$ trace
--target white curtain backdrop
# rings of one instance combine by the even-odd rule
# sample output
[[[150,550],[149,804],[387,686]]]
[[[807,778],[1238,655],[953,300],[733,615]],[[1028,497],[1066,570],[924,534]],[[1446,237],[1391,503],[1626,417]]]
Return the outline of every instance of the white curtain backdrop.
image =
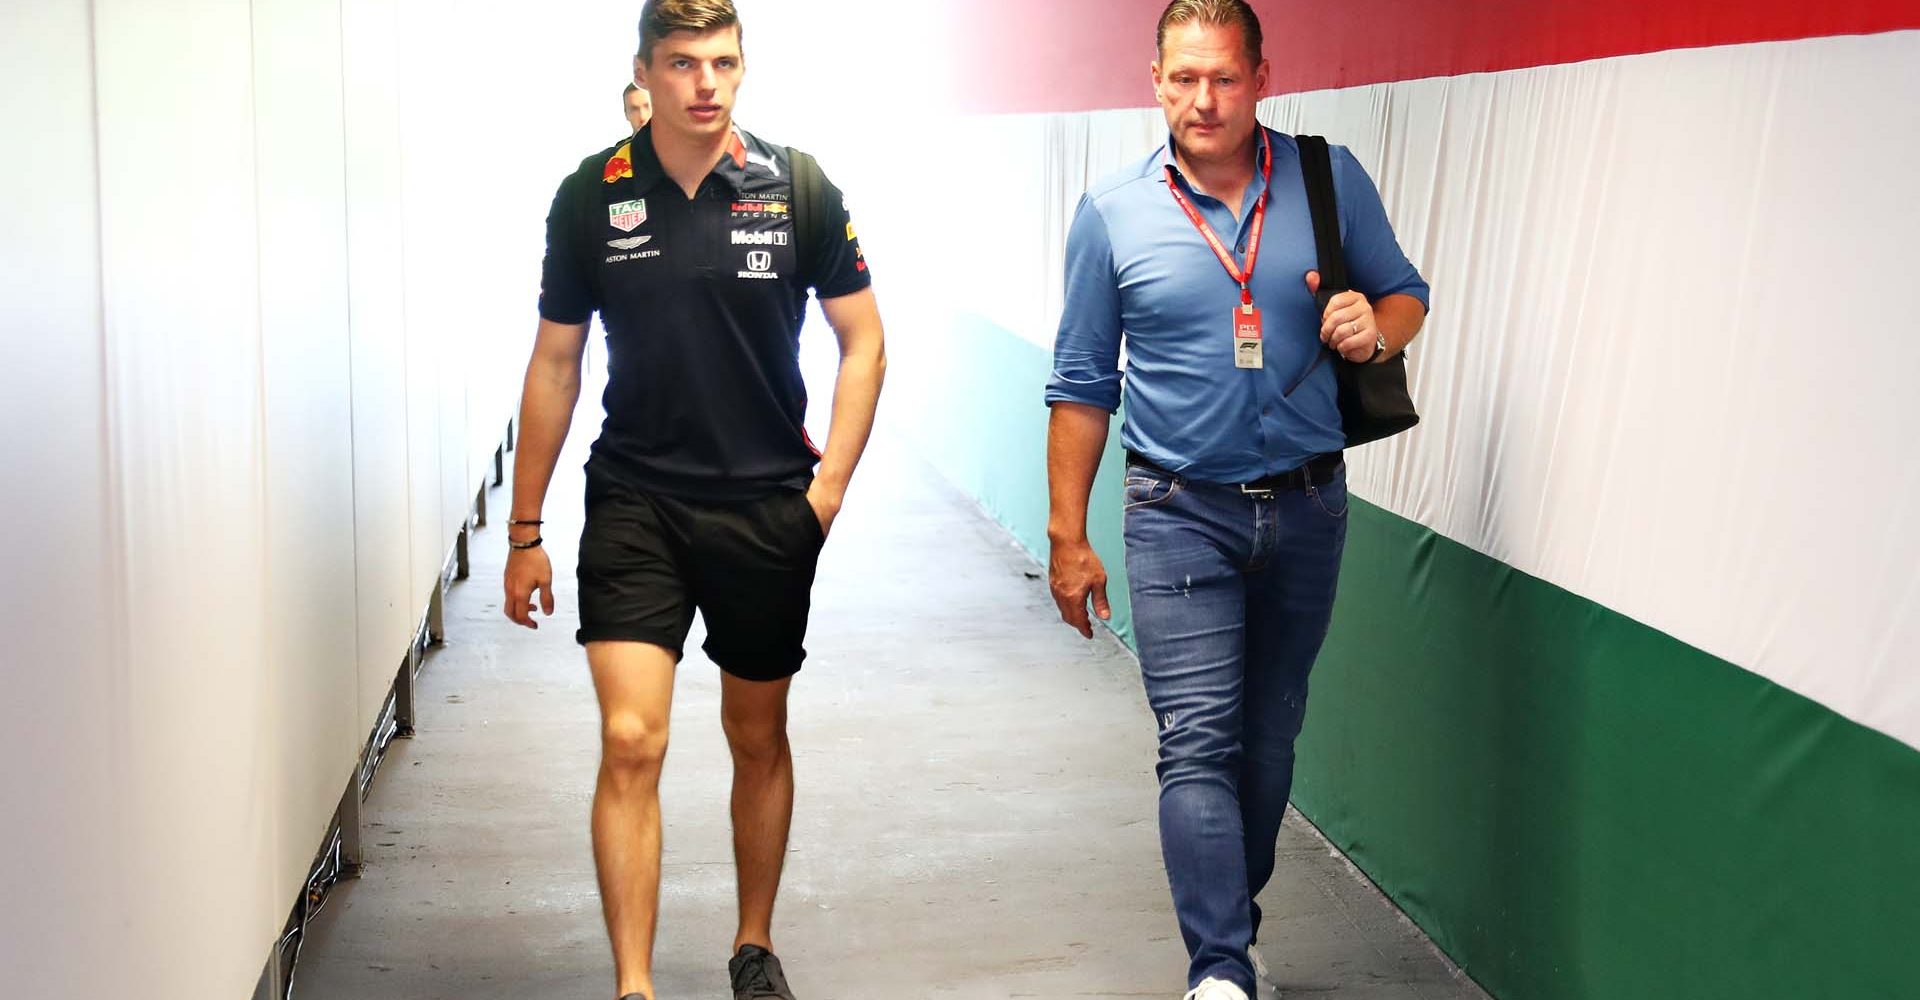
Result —
[[[560,178],[624,127],[616,108],[632,48],[633,5],[581,4],[541,12],[428,0],[196,0],[180,3],[53,0],[0,7],[0,121],[10,139],[0,163],[0,289],[4,289],[0,518],[11,541],[3,593],[0,811],[0,962],[8,996],[205,998],[249,996],[299,890],[514,407],[534,327],[545,209]]]

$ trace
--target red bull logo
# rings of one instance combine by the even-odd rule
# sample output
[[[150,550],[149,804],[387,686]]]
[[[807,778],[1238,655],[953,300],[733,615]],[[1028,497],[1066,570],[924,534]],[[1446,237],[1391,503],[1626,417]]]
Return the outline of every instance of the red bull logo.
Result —
[[[731,212],[761,215],[784,215],[789,211],[788,203],[761,201],[732,202]]]
[[[613,183],[633,176],[632,172],[630,143],[622,145],[606,163],[603,178],[604,183]]]

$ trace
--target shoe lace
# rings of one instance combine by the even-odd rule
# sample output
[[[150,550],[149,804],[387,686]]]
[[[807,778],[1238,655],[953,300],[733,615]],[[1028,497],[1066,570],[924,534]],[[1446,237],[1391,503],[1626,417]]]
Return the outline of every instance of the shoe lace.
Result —
[[[736,993],[752,990],[751,996],[779,999],[779,994],[770,974],[766,957],[757,955],[751,957],[740,965],[733,978],[733,988]]]

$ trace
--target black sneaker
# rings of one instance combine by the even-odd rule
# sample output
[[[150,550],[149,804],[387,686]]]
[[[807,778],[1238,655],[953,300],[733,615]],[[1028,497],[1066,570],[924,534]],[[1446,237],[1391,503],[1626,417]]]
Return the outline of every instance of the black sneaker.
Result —
[[[729,972],[735,1000],[796,1000],[785,978],[780,961],[774,954],[756,945],[748,944],[742,946],[729,963]]]

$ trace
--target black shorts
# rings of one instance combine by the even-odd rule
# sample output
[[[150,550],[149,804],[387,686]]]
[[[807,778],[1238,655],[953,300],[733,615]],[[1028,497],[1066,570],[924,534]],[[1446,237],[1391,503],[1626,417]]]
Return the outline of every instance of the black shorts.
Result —
[[[708,633],[703,649],[714,663],[730,674],[747,680],[766,681],[789,677],[801,669],[813,578],[825,535],[804,492],[783,489],[769,496],[733,501],[697,501],[643,492],[590,476],[578,562],[580,619],[577,642],[636,641],[662,646],[680,657],[696,609],[701,613]]]

